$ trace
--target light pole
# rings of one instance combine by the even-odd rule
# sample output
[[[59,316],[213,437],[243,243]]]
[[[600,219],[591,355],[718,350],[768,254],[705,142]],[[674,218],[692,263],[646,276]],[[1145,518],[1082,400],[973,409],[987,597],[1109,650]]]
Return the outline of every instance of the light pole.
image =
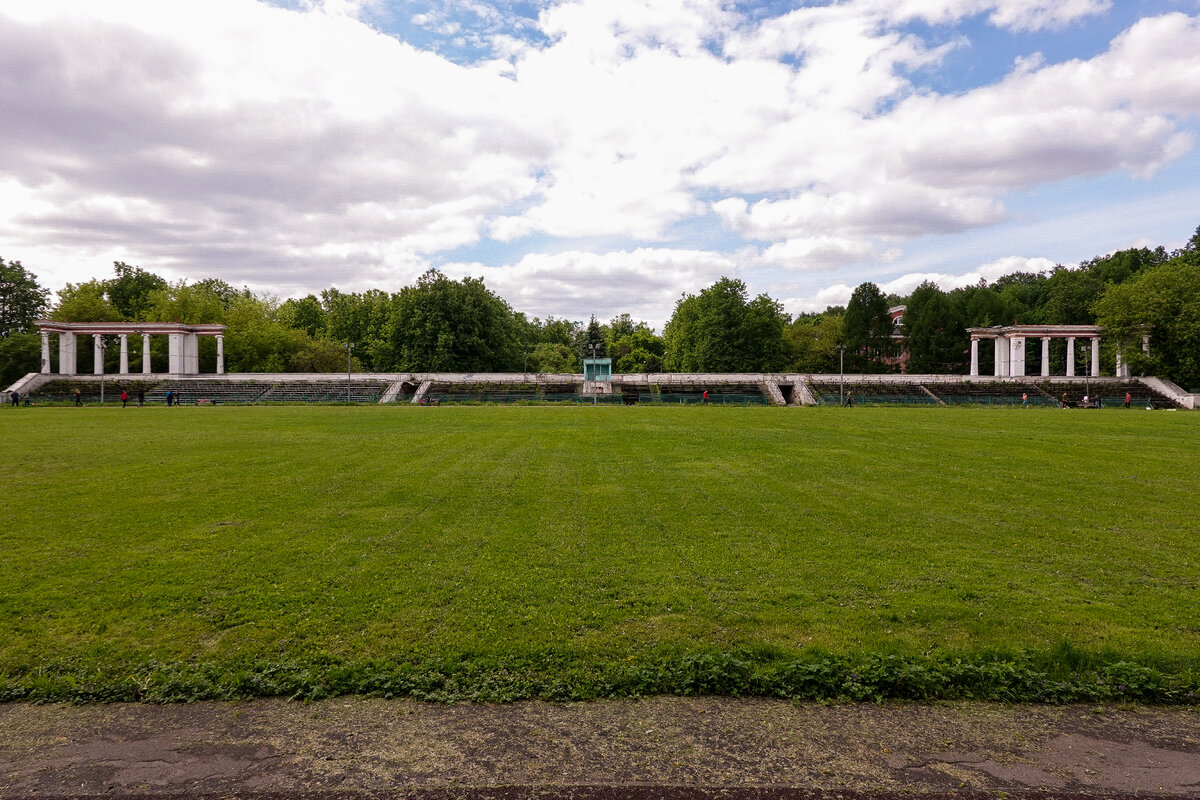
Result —
[[[844,344],[839,344],[837,348],[839,352],[839,405],[844,405],[844,351],[845,347]]]
[[[353,342],[346,342],[347,356],[347,390],[346,401],[349,405],[351,401],[351,379],[352,357],[352,353],[354,346]]]

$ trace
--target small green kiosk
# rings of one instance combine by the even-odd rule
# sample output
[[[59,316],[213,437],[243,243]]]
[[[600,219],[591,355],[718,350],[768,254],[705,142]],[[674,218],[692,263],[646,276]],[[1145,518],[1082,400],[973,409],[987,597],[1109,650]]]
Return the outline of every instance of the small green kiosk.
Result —
[[[584,379],[586,383],[594,381],[606,383],[611,383],[612,371],[612,360],[609,358],[583,358]]]

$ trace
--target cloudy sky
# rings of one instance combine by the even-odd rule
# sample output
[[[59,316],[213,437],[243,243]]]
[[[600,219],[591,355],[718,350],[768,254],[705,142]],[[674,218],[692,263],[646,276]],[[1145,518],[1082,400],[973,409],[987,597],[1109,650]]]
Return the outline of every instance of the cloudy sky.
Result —
[[[472,274],[529,315],[607,318],[624,311],[661,327],[682,292],[696,292],[726,274],[778,299],[793,313],[844,302],[862,280],[903,294],[928,277],[949,288],[1021,269],[1039,270],[1131,246],[1184,243],[1200,223],[1200,0],[843,0],[753,3],[710,0],[2,0],[0,9],[0,257],[21,261],[48,287],[108,275],[118,259],[178,280],[211,277],[286,298],[324,289],[399,289],[432,265],[453,277]]]

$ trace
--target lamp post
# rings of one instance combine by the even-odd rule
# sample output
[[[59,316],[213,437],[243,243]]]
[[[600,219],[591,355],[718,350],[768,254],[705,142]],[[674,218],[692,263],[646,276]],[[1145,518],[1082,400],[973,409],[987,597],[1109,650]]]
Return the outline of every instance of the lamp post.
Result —
[[[347,390],[346,401],[349,405],[351,401],[351,380],[352,358],[352,353],[354,346],[353,342],[346,342],[347,356]]]
[[[839,344],[837,347],[839,354],[839,406],[844,405],[844,351],[845,347],[844,344]]]

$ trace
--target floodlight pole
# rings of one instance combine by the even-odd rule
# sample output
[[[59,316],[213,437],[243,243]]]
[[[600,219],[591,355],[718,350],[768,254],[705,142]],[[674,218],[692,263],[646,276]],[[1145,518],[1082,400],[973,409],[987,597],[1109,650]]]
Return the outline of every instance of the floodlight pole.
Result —
[[[839,406],[844,405],[844,345],[839,344],[837,348],[839,352]]]
[[[349,405],[351,401],[351,381],[352,351],[354,347],[353,342],[346,342],[347,356],[347,397],[346,401]]]

